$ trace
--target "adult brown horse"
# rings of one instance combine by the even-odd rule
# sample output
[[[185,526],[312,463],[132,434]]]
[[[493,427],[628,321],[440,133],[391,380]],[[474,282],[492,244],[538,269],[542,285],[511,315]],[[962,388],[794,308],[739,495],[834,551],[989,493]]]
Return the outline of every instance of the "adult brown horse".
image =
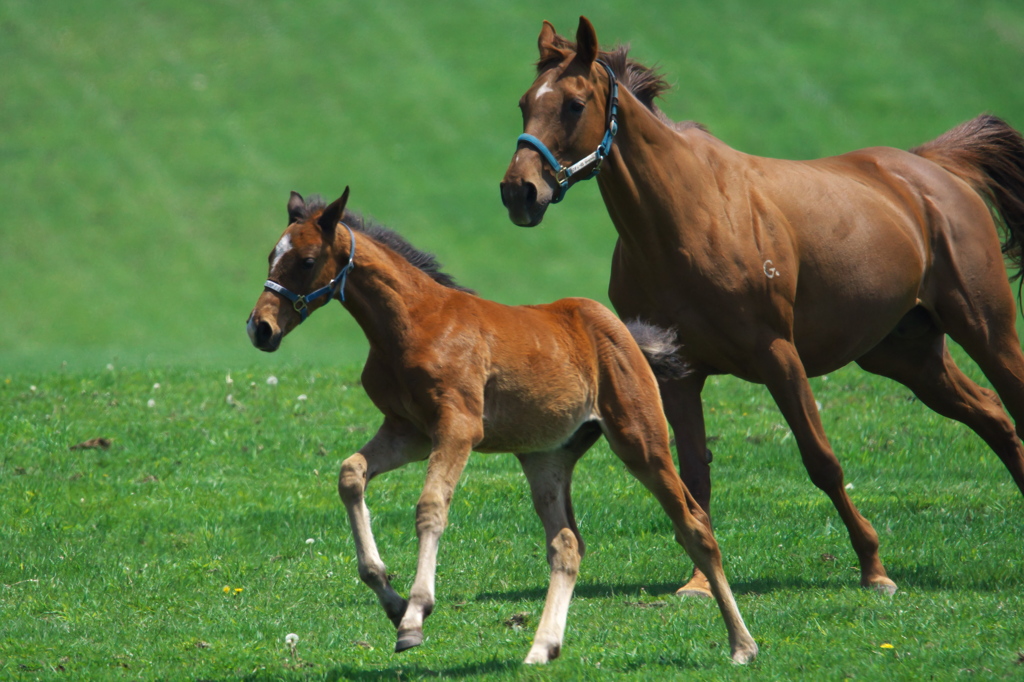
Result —
[[[432,256],[414,249],[400,235],[346,211],[347,190],[331,205],[293,193],[288,204],[289,225],[270,256],[269,277],[249,319],[248,332],[255,347],[271,352],[312,311],[338,297],[363,330],[371,346],[361,383],[384,417],[383,424],[370,441],[342,464],[338,485],[355,538],[359,575],[373,590],[398,631],[396,652],[422,644],[422,622],[433,610],[436,557],[453,491],[471,452],[517,452],[546,533],[551,576],[547,598],[527,663],[544,663],[560,655],[570,599],[585,548],[574,518],[570,494],[572,470],[579,459],[603,434],[615,454],[654,495],[672,521],[677,541],[708,575],[728,630],[733,660],[744,663],[754,658],[758,649],[743,622],[722,569],[720,552],[703,512],[683,486],[672,462],[668,431],[652,366],[674,375],[685,373],[669,334],[643,323],[628,329],[610,310],[590,299],[566,299],[544,306],[507,306],[479,298],[440,271]],[[420,556],[408,601],[395,593],[374,542],[364,495],[369,479],[410,462],[428,460],[426,479],[415,513]]]
[[[502,199],[514,224],[533,227],[574,182],[594,175],[619,236],[613,259],[609,295],[619,314],[678,330],[683,356],[695,370],[685,378],[660,384],[666,412],[675,434],[681,474],[702,508],[709,510],[711,486],[701,395],[707,375],[729,374],[766,385],[789,424],[812,482],[829,496],[846,525],[861,568],[861,584],[890,594],[896,589],[878,557],[878,535],[853,504],[844,488],[842,469],[827,440],[808,380],[854,361],[866,370],[900,381],[934,411],[967,424],[998,454],[1024,493],[1024,450],[1003,404],[1019,425],[1024,417],[1024,362],[1014,326],[1016,313],[1002,253],[1020,270],[1024,215],[1024,144],[1019,133],[994,116],[981,116],[910,152],[876,147],[825,159],[793,161],[754,157],[732,149],[695,123],[672,123],[653,103],[667,86],[656,73],[628,58],[626,48],[600,52],[594,26],[581,16],[575,44],[557,34],[546,21],[539,36],[538,77],[520,101],[525,131],[501,185]],[[976,361],[999,395],[978,386],[959,371],[947,351],[946,333]],[[682,591],[706,593],[708,586],[698,570]],[[1001,246],[996,224],[1006,227],[1007,240]]]

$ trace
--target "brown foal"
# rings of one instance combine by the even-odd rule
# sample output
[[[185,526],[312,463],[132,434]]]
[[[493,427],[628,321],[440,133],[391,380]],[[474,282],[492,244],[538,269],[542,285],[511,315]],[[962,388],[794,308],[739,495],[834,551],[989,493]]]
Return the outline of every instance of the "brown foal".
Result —
[[[573,298],[537,306],[509,306],[481,299],[441,273],[431,255],[417,251],[398,235],[345,210],[349,189],[331,205],[293,193],[288,205],[289,225],[270,256],[269,279],[248,320],[248,332],[255,347],[271,352],[311,311],[338,297],[365,333],[371,349],[361,379],[368,396],[384,415],[382,426],[369,442],[342,464],[338,486],[354,534],[360,578],[372,588],[397,630],[396,652],[422,644],[422,623],[434,607],[436,556],[453,491],[471,452],[515,452],[521,463],[546,534],[550,581],[544,610],[526,663],[544,663],[559,656],[571,597],[584,549],[569,495],[575,462],[603,435],[632,474],[653,493],[672,522],[676,538],[707,578],[727,626],[733,661],[753,660],[758,648],[744,624],[723,571],[720,552],[703,511],[687,491],[674,467],[654,369],[678,376],[684,372],[670,334],[649,325],[626,326],[605,307],[589,299]],[[393,590],[374,541],[364,494],[369,480],[379,474],[421,459],[428,461],[426,479],[415,513],[420,556],[408,601]]]
[[[927,407],[970,426],[996,452],[1024,493],[1024,450],[1019,437],[1024,416],[1024,360],[1015,329],[1015,305],[1003,260],[1004,252],[1019,272],[1024,224],[1024,144],[1019,133],[995,116],[981,116],[910,152],[878,147],[817,160],[793,161],[756,157],[733,150],[696,123],[670,121],[653,102],[667,86],[656,72],[628,58],[626,48],[600,52],[594,27],[581,16],[575,43],[559,36],[547,21],[539,36],[538,78],[520,100],[525,130],[501,185],[502,199],[514,224],[533,227],[574,182],[594,175],[619,237],[612,262],[609,296],[619,315],[678,330],[682,356],[693,370],[683,378],[660,383],[665,410],[675,435],[682,478],[703,510],[710,509],[711,485],[701,394],[707,375],[728,374],[765,384],[789,424],[812,482],[830,497],[847,528],[861,567],[861,584],[888,593],[896,591],[878,556],[878,535],[846,494],[841,467],[827,440],[807,377],[828,373],[851,362],[907,385]],[[956,367],[946,347],[947,333],[976,361],[996,392],[977,386]],[[698,569],[683,591],[707,594],[707,584]],[[1002,245],[997,225],[1006,229]]]

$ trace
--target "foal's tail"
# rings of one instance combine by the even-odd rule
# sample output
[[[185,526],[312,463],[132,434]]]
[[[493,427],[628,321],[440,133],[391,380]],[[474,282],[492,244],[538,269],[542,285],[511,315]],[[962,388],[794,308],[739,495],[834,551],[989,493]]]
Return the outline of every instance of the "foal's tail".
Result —
[[[690,369],[686,362],[678,355],[679,347],[674,331],[661,328],[637,319],[626,322],[626,326],[645,356],[655,375],[660,380],[669,380],[682,378],[690,373]]]
[[[985,198],[994,212],[997,223],[1001,223],[1006,230],[1002,250],[1017,270],[1012,279],[1021,278],[1024,265],[1024,139],[1019,132],[997,116],[983,114],[956,127],[937,138],[909,151],[935,162],[963,179]]]

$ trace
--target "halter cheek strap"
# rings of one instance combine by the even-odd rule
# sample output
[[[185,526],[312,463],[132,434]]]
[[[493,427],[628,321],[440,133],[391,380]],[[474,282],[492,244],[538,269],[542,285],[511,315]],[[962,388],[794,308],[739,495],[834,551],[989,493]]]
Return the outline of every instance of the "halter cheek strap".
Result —
[[[300,314],[301,322],[306,320],[310,313],[308,304],[326,295],[328,299],[337,298],[342,302],[346,301],[344,290],[348,274],[355,266],[354,260],[356,247],[354,232],[345,224],[351,238],[350,253],[348,260],[333,280],[327,285],[307,294],[296,294],[278,283],[268,279],[264,282],[264,288],[279,294],[291,301],[295,310]]]
[[[606,62],[596,60],[607,71],[610,81],[606,128],[603,139],[595,151],[570,166],[562,166],[547,146],[537,137],[524,133],[518,137],[517,143],[525,143],[538,151],[554,171],[559,188],[551,203],[558,203],[563,199],[570,185],[569,179],[592,163],[596,164],[590,174],[582,179],[586,180],[598,176],[604,159],[610,153],[614,137],[617,131],[618,85],[614,72]]]

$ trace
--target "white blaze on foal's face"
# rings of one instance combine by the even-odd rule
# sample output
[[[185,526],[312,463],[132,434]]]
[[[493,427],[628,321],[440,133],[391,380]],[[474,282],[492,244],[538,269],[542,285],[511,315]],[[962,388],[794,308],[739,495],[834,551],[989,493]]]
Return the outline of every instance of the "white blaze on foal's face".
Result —
[[[290,235],[286,233],[281,239],[276,246],[273,253],[270,269],[272,273],[276,268],[283,256],[287,254],[292,248],[292,244]]]

